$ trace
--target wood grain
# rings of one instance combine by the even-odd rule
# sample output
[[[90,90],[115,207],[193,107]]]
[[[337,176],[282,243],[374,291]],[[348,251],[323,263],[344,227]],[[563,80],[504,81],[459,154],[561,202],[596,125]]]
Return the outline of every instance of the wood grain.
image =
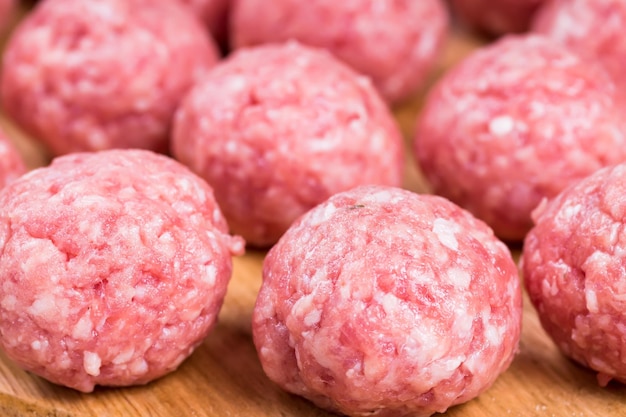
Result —
[[[261,282],[261,268],[264,252],[250,251],[245,255],[235,259],[233,276],[217,327],[194,353],[177,371],[145,386],[118,389],[98,388],[94,393],[84,394],[51,384],[21,370],[0,353],[0,416],[57,416],[61,417],[114,416],[250,416],[254,417],[295,416],[332,416],[304,400],[281,391],[264,376],[252,342],[250,327],[251,315],[256,295]],[[473,401],[451,409],[445,414],[450,417],[517,416],[556,416],[561,417],[626,416],[626,387],[612,383],[606,388],[598,387],[594,373],[580,367],[563,357],[544,333],[529,302],[525,299],[523,331],[519,352],[509,370],[498,379],[492,388]],[[439,64],[428,85],[454,64],[484,42],[458,30],[450,38]],[[5,118],[0,116],[0,123],[15,141],[31,169],[45,164],[50,160],[43,148],[18,130]],[[423,98],[423,92],[394,110],[408,145]],[[427,192],[428,188],[408,152],[405,188],[418,192]],[[515,255],[519,256],[519,248],[512,248]]]

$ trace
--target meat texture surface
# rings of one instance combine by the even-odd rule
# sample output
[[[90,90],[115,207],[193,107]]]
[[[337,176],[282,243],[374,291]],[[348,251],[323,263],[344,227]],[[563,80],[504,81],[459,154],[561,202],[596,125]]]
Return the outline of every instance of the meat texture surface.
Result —
[[[257,246],[272,245],[298,216],[335,193],[363,184],[401,185],[403,174],[403,139],[392,115],[366,78],[359,75],[326,52],[294,43],[267,45],[241,50],[213,69],[187,96],[176,114],[173,138],[173,155],[209,182],[233,232],[242,235],[248,243]]]
[[[451,4],[455,13],[462,22],[475,29],[491,35],[500,35],[525,32],[529,30],[533,18],[538,11],[548,0],[451,0]]]
[[[521,241],[532,225],[530,213],[544,197],[553,197],[568,185],[581,179],[604,166],[626,161],[626,132],[622,110],[618,107],[615,87],[605,72],[551,41],[539,36],[509,36],[474,53],[447,73],[430,92],[423,109],[414,140],[414,152],[422,170],[436,192],[464,207],[489,224],[500,238]]]
[[[23,129],[47,145],[53,154],[120,148],[138,148],[167,151],[172,117],[180,100],[195,80],[217,61],[218,54],[209,34],[188,8],[172,0],[119,0],[97,1],[71,0],[41,1],[12,34],[3,58],[0,92],[4,109]]]
[[[626,164],[620,164],[602,169],[567,189],[556,198],[539,206],[533,214],[536,224],[525,240],[522,261],[525,284],[531,300],[537,311],[543,327],[563,353],[578,362],[598,372],[598,382],[604,387],[612,378],[626,384],[626,282],[624,278],[624,267],[626,260]]]
[[[253,314],[253,337],[262,365],[269,378],[288,391],[306,397],[321,407],[353,416],[427,416],[472,399],[489,387],[510,364],[518,345],[521,321],[521,291],[516,267],[506,246],[495,237],[489,227],[449,201],[437,196],[415,194],[406,190],[380,186],[363,186],[334,196],[300,218],[268,253],[263,266],[263,282]]]
[[[533,31],[544,35],[577,52],[586,60],[601,64],[613,78],[619,89],[623,100],[626,105],[626,1],[622,0],[552,0],[538,13],[533,24]]]
[[[382,95],[390,102],[398,102],[414,93],[423,83],[439,57],[448,29],[448,13],[442,0],[341,0],[274,0],[270,2],[263,0],[238,0],[233,6],[231,21],[231,43],[235,48],[294,39],[305,44],[326,49],[356,70],[370,77]]]
[[[32,171],[6,187],[0,194],[0,345],[9,357],[22,367],[51,381],[86,392],[92,391],[95,385],[121,386],[146,383],[175,369],[205,337],[215,322],[231,275],[231,255],[242,252],[244,244],[241,239],[226,234],[226,224],[207,184],[175,160],[143,150],[111,150],[98,153],[78,153],[58,158],[48,167]]]

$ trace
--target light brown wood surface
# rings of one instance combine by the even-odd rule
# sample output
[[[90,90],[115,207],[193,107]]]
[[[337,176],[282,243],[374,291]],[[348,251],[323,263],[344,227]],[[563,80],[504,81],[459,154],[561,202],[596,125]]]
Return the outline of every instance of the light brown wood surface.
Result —
[[[235,259],[233,276],[217,326],[200,347],[173,373],[145,386],[116,389],[98,388],[94,393],[84,394],[51,384],[21,370],[0,353],[0,416],[249,416],[254,417],[297,416],[310,417],[331,415],[304,400],[281,391],[264,376],[252,342],[250,326],[251,315],[256,295],[261,282],[261,268],[264,252],[249,251],[246,255]],[[508,416],[556,416],[561,417],[626,416],[626,386],[611,383],[606,389],[598,386],[593,372],[586,370],[563,357],[544,333],[529,302],[525,299],[523,331],[519,352],[509,370],[498,379],[492,388],[473,401],[451,409],[444,415],[459,417]],[[457,30],[451,36],[431,81],[484,42]],[[15,141],[31,169],[45,164],[49,161],[44,149],[34,141],[19,132],[10,122],[0,116],[0,123]],[[423,97],[423,91],[409,102],[396,108],[395,112],[408,144]],[[408,155],[405,187],[417,192],[427,192],[428,188]],[[515,255],[519,256],[519,248],[512,248]]]

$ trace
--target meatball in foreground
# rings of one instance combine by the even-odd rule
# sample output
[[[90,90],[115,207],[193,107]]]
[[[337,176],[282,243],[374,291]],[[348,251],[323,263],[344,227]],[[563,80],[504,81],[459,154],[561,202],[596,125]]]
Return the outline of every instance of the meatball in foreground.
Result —
[[[53,154],[120,148],[140,148],[161,151],[167,150],[172,116],[180,100],[195,80],[216,62],[218,55],[210,36],[188,8],[171,0],[110,0],[106,1],[54,0],[40,2],[18,27],[9,41],[3,58],[0,91],[4,109],[22,128],[48,146]]]
[[[207,184],[177,162],[149,151],[131,150],[115,150],[98,153],[79,153],[58,158],[48,167],[29,172],[0,192],[0,346],[18,365],[53,382],[87,392],[92,391],[95,385],[122,386],[146,383],[175,369],[200,343],[216,321],[231,273],[231,255],[241,253],[244,245],[241,239],[228,236],[225,222]]]
[[[414,152],[421,168],[436,193],[449,198],[489,224],[500,238],[520,242],[532,226],[531,212],[544,197],[553,197],[568,185],[581,179],[604,166],[626,161],[626,132],[614,85],[604,71],[591,65],[559,45],[539,36],[505,38],[474,53],[445,75],[430,92],[421,114],[414,141]]]
[[[298,216],[335,193],[363,184],[401,185],[403,175],[403,139],[392,115],[366,78],[360,76],[325,52],[293,43],[262,46],[239,51],[211,71],[191,92],[183,102],[176,115],[172,151],[175,157],[209,182],[233,232],[243,236],[249,244],[261,247],[272,245]]]
[[[462,22],[477,30],[496,36],[505,34],[526,32],[530,28],[532,20],[536,13],[547,0],[450,0],[453,10]]]
[[[533,25],[533,32],[545,35],[566,47],[580,54],[589,61],[601,64],[613,78],[619,88],[626,105],[626,0],[552,0],[539,12]]]
[[[626,164],[603,169],[567,189],[553,200],[538,207],[533,214],[536,224],[525,239],[522,262],[525,284],[530,298],[538,313],[542,326],[564,354],[578,362],[598,372],[598,382],[604,387],[612,378],[626,384],[626,360],[624,353],[626,346],[626,288],[623,269],[626,262]]]
[[[11,141],[5,134],[4,130],[0,127],[0,189],[1,189],[25,173],[27,169],[24,160],[22,156]]]
[[[472,399],[488,388],[511,363],[519,341],[522,311],[520,286],[516,267],[506,246],[497,239],[485,224],[447,200],[436,196],[420,195],[393,187],[363,186],[334,196],[300,218],[268,253],[263,266],[263,282],[253,313],[253,337],[262,365],[269,378],[288,391],[306,397],[321,407],[353,416],[427,416]]]
[[[441,53],[448,28],[448,17],[446,8],[442,0],[344,0],[340,1],[332,0],[239,0],[234,3],[231,20],[231,42],[235,48],[295,39],[301,43],[326,49],[359,72],[370,77],[382,96],[390,102],[398,102],[410,96],[422,86]]]

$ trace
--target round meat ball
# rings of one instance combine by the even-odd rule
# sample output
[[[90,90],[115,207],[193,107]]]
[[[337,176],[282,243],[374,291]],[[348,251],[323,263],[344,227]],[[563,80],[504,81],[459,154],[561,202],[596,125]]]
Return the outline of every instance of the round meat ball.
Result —
[[[403,139],[392,115],[366,78],[360,76],[325,52],[293,43],[262,46],[239,51],[214,69],[196,85],[183,102],[176,115],[172,144],[173,155],[210,183],[233,232],[242,235],[249,244],[259,247],[272,245],[298,216],[335,193],[359,185],[372,183],[398,186],[402,184],[404,159]]]
[[[616,100],[614,85],[604,71],[588,64],[574,54],[547,39],[537,36],[511,36],[474,53],[444,76],[430,92],[421,115],[414,140],[414,153],[423,172],[435,191],[467,209],[490,225],[501,238],[520,242],[532,225],[530,213],[544,197],[553,197],[569,184],[587,176],[599,168],[626,160],[626,130]]]
[[[252,327],[254,340],[263,368],[270,379],[289,392],[304,396],[321,407],[353,416],[427,416],[472,399],[488,388],[511,363],[519,343],[522,314],[521,293],[517,270],[507,247],[495,238],[490,228],[467,212],[445,199],[385,186],[363,186],[334,196],[299,219],[269,252],[263,264],[263,281],[254,310]]]
[[[623,357],[626,337],[626,288],[623,271],[626,260],[626,230],[624,226],[626,218],[626,163],[602,169],[565,190],[554,199],[539,206],[532,214],[536,224],[524,241],[522,264],[525,285],[531,300],[538,313],[542,326],[564,354],[578,362],[598,372],[598,382],[604,387],[612,378],[626,384],[626,362]]]
[[[228,236],[226,223],[208,185],[175,160],[144,150],[110,150],[97,153],[78,153],[57,158],[50,166],[30,172],[8,186],[0,194],[0,345],[9,357],[22,367],[53,382],[85,392],[93,391],[95,385],[122,386],[146,383],[175,369],[200,343],[215,323],[231,274],[231,255],[241,253],[244,245],[241,238]]]
[[[228,11],[232,0],[178,0],[181,2],[188,5],[200,19],[204,23],[207,25],[211,33],[218,41],[223,42],[227,35]]]
[[[22,156],[14,145],[6,135],[4,131],[0,127],[0,190],[8,184],[12,182],[25,173],[27,169],[24,160]]]
[[[537,16],[533,26],[533,31],[542,34],[579,53],[587,60],[601,64],[610,74],[619,88],[625,102],[626,100],[626,0],[574,0],[552,1],[547,3]]]
[[[4,109],[21,127],[47,145],[54,154],[117,148],[140,148],[161,151],[167,151],[172,117],[179,102],[195,80],[210,68],[218,59],[217,51],[207,31],[186,7],[170,0],[112,0],[106,1],[48,0],[38,4],[12,35],[4,55],[0,91]]]
[[[451,0],[451,4],[454,12],[462,22],[475,29],[488,34],[497,36],[512,33],[519,33],[528,31],[533,18],[537,12],[548,0]]]
[[[238,0],[233,6],[231,21],[231,42],[235,48],[294,39],[306,44],[326,49],[356,70],[370,77],[382,96],[390,102],[398,102],[412,95],[423,83],[439,57],[448,29],[448,14],[442,0],[340,0],[274,0],[270,2],[263,0]]]

